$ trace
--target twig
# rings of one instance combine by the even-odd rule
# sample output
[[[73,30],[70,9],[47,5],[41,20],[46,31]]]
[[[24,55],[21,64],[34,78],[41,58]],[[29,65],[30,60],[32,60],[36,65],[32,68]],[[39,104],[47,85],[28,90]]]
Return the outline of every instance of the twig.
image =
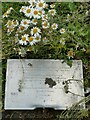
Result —
[[[79,97],[84,97],[84,96],[74,93],[70,91],[67,91],[70,93],[74,95],[81,96]]]
[[[67,80],[65,81],[78,81],[83,82],[79,79],[69,79]]]

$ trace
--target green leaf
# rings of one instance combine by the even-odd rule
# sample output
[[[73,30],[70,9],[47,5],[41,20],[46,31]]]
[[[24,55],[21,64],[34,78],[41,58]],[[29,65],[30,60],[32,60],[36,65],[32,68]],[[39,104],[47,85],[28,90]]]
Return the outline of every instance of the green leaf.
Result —
[[[68,5],[70,10],[73,11],[75,8],[75,4],[70,2],[69,5]]]
[[[72,60],[67,60],[67,66],[68,64],[71,68],[72,66]]]

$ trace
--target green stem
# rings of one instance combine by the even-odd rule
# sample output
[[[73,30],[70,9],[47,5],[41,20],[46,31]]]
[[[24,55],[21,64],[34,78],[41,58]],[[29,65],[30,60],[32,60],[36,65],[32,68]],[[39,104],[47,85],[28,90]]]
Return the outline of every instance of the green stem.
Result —
[[[16,19],[19,21],[23,19],[24,18],[18,17],[19,18],[15,17],[9,16],[9,18]]]
[[[14,12],[21,17],[20,14],[13,9]]]

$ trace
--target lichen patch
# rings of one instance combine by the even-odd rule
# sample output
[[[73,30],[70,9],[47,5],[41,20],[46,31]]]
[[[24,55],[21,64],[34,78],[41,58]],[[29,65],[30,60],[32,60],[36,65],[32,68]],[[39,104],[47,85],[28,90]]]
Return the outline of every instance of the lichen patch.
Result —
[[[45,80],[45,84],[48,84],[50,88],[53,88],[56,84],[56,82],[51,78],[46,78]]]

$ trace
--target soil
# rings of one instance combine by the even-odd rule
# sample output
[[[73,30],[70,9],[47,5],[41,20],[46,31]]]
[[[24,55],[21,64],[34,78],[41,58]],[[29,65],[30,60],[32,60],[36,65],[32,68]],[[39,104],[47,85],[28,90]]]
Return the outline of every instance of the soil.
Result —
[[[20,119],[21,120],[57,120],[57,115],[58,115],[62,112],[58,110],[51,109],[47,108],[49,109],[39,109],[41,108],[33,110],[28,111],[22,110],[24,111],[4,111],[2,114],[2,120],[15,120],[13,119],[18,120]]]

